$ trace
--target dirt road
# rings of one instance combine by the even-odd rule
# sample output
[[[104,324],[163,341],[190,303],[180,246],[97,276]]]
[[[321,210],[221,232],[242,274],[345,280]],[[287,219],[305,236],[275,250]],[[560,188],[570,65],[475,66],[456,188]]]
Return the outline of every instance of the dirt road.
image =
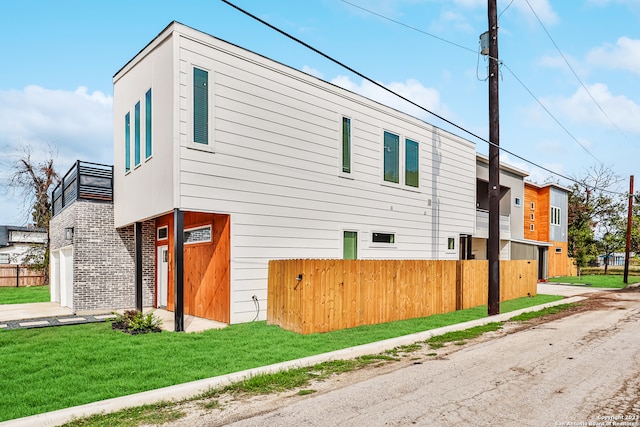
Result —
[[[589,309],[550,321],[537,321],[524,326],[510,323],[502,330],[482,337],[461,347],[448,346],[433,356],[434,350],[425,348],[396,363],[346,374],[312,386],[316,393],[299,397],[294,391],[285,394],[221,401],[222,409],[202,410],[196,403],[189,409],[190,415],[171,426],[213,426],[222,425],[245,426],[494,426],[640,425],[640,291],[598,293],[591,301]]]

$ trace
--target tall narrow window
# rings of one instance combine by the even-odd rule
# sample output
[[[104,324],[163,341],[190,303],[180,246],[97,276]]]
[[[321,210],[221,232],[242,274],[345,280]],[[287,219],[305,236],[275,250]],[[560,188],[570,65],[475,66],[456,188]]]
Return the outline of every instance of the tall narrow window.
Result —
[[[343,116],[342,123],[342,172],[347,173],[351,173],[351,132],[350,119]]]
[[[148,159],[152,154],[152,117],[151,88],[145,93],[145,155]]]
[[[141,149],[140,144],[141,143],[140,139],[141,135],[140,124],[140,102],[137,102],[134,108],[134,163],[137,167],[140,163],[140,153]]]
[[[208,72],[194,67],[193,85],[194,109],[194,142],[204,144],[208,144]]]
[[[343,258],[348,260],[349,259],[357,259],[357,232],[351,231],[344,231],[343,240]]]
[[[407,186],[416,187],[416,189],[419,185],[419,146],[418,142],[407,139],[405,141],[405,183]]]
[[[125,114],[125,172],[130,172],[130,113]]]
[[[390,182],[399,183],[399,136],[385,131],[384,134],[384,180]]]
[[[560,208],[551,206],[550,211],[551,209],[550,216],[550,221],[551,225],[561,225],[561,212]]]

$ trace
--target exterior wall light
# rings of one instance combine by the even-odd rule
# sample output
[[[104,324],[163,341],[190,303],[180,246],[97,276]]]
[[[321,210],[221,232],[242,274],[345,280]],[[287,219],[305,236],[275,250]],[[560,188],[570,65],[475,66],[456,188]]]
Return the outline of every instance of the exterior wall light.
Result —
[[[65,231],[65,239],[68,240],[73,240],[74,233],[74,229],[73,227],[69,227],[64,229]]]

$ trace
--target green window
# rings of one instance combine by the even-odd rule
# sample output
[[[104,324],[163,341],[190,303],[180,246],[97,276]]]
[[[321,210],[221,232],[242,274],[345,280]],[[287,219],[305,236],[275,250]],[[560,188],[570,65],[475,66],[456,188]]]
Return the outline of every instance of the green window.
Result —
[[[350,119],[343,116],[342,123],[342,171],[345,173],[351,173],[351,132]]]
[[[405,141],[405,183],[407,186],[418,187],[419,177],[419,146],[418,142],[407,139]]]
[[[351,231],[344,231],[343,240],[343,259],[357,259],[357,232]]]
[[[150,88],[145,95],[145,155],[148,159],[152,154],[152,115],[151,92]]]
[[[140,102],[137,102],[134,108],[134,162],[137,167],[140,163],[140,138],[141,134],[140,125]]]
[[[130,172],[130,113],[125,114],[125,172]]]
[[[208,144],[208,72],[194,67],[193,83],[194,111],[194,142],[204,144]]]
[[[384,134],[384,180],[390,182],[399,183],[399,136],[385,131]]]

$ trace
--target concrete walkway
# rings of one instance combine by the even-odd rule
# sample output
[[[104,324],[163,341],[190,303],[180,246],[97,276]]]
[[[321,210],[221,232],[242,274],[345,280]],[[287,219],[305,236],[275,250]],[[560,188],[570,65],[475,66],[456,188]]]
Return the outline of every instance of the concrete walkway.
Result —
[[[41,303],[9,304],[0,305],[0,329],[24,329],[101,322],[116,317],[111,310],[92,310],[73,312],[70,308],[62,307],[57,303],[49,302],[39,302]],[[210,329],[220,329],[228,326],[224,323],[196,317],[184,315],[184,328],[187,333],[204,331]],[[151,312],[162,320],[162,330],[174,331],[174,313],[164,310],[147,307],[142,310],[144,314]],[[125,310],[116,310],[116,313],[121,313]]]
[[[610,291],[613,289],[598,289],[575,286],[548,284],[538,284],[538,294],[573,295],[558,301],[485,318],[418,333],[326,353],[215,377],[148,391],[132,395],[124,396],[9,421],[0,422],[0,427],[55,426],[71,421],[73,418],[84,417],[103,412],[114,412],[125,408],[155,403],[161,401],[177,401],[199,395],[212,388],[219,388],[257,375],[277,372],[290,369],[311,366],[331,360],[346,360],[365,355],[376,354],[401,346],[427,340],[433,336],[478,326],[493,322],[506,321],[513,317],[526,312],[537,311],[547,307],[576,302],[586,299],[582,295],[594,292]]]

